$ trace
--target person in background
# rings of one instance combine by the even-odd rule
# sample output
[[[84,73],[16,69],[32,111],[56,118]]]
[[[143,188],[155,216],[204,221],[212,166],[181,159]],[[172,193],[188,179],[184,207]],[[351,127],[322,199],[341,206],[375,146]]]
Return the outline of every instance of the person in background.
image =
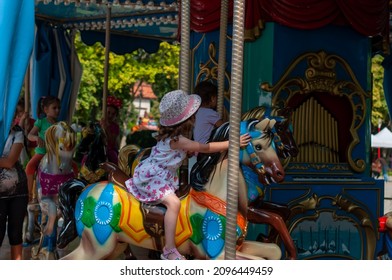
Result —
[[[199,109],[195,115],[195,125],[193,131],[193,139],[198,142],[203,143],[207,143],[214,128],[220,127],[223,123],[222,118],[216,110],[217,104],[217,99],[218,91],[216,86],[212,82],[205,80],[207,81],[202,81],[197,84],[194,90],[194,94],[196,94],[201,97],[201,105]],[[196,163],[197,159],[197,154],[189,155],[188,166],[188,181],[189,183],[190,173],[194,164]]]
[[[190,137],[193,127],[196,112],[199,108],[202,99],[197,95],[192,94],[190,95],[180,90],[175,90],[164,95],[159,106],[160,114],[160,128],[156,137],[157,141],[157,145],[153,147],[149,157],[139,163],[136,167],[132,178],[126,180],[126,186],[129,192],[138,200],[145,203],[163,203],[167,208],[164,219],[165,245],[160,259],[169,260],[183,260],[186,258],[180,254],[176,247],[175,238],[177,222],[181,204],[175,192],[179,187],[179,183],[178,170],[188,153],[200,152],[205,153],[213,153],[227,150],[229,145],[229,141],[216,142],[212,142],[205,144],[190,140]],[[241,147],[246,146],[251,139],[249,134],[243,134],[240,139]]]
[[[43,157],[46,153],[45,142],[45,132],[51,125],[56,123],[60,112],[60,101],[57,97],[51,96],[41,97],[38,103],[38,107],[37,112],[39,117],[35,122],[33,127],[28,135],[28,140],[33,141],[37,143],[37,147],[35,149],[35,155],[31,158],[26,167],[26,171],[28,183],[29,201],[32,202],[35,197],[33,193],[33,189],[34,177],[38,168],[40,162]]]
[[[119,163],[118,162],[118,155],[120,143],[120,127],[117,121],[117,118],[119,114],[119,111],[122,105],[122,101],[112,96],[107,96],[107,118],[102,118],[100,123],[102,127],[105,131],[107,138],[107,144],[106,149],[108,160],[109,161],[115,164]]]
[[[382,167],[380,160],[377,158],[375,158],[372,163],[372,176],[373,178],[377,178],[381,175]]]
[[[193,132],[193,137],[195,141],[202,143],[207,143],[210,137],[212,130],[222,125],[223,121],[220,115],[216,110],[217,104],[217,88],[212,82],[208,81],[203,81],[196,85],[193,93],[199,95],[201,98],[201,105],[199,109],[196,114],[195,125]]]
[[[26,137],[27,137],[32,128],[33,128],[35,121],[34,119],[30,117],[28,113],[24,111],[25,105],[24,99],[21,99],[17,104],[15,116],[13,123],[13,125],[19,125],[23,130]],[[21,154],[21,162],[23,166],[26,166],[29,160],[33,157],[35,148],[37,146],[36,142],[31,141],[27,140],[27,145],[23,150]]]
[[[24,148],[25,138],[23,130],[18,125],[14,125],[11,129],[5,144],[0,161],[0,248],[5,237],[6,229],[11,249],[11,260],[22,260],[23,227],[24,219],[27,213],[28,197],[28,191],[26,174],[19,160],[21,152]]]
[[[384,181],[387,182],[389,180],[388,175],[388,164],[386,160],[382,157],[381,157],[378,159],[381,164],[383,176],[384,177]]]

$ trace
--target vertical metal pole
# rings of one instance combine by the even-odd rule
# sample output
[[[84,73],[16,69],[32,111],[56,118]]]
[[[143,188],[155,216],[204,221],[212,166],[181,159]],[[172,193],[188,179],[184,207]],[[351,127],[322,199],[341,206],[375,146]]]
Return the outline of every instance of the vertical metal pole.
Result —
[[[187,93],[191,93],[190,84],[190,79],[194,77],[190,77],[190,0],[181,0],[181,39],[180,56],[179,79],[179,88]],[[188,159],[186,158],[182,163],[179,172],[180,186],[188,184]]]
[[[381,130],[382,121],[381,118],[379,118],[378,123],[378,134]],[[378,148],[378,158],[382,157],[381,156],[381,150],[379,146]]]
[[[180,60],[180,74],[179,72],[180,80],[180,89],[188,93],[190,92],[190,69],[190,0],[181,0],[181,37]]]
[[[226,58],[226,42],[228,15],[228,0],[221,0],[221,7],[220,30],[219,47],[218,70],[218,93],[217,106],[217,110],[221,117],[223,117],[224,103],[224,90],[225,80]]]
[[[244,21],[245,5],[245,0],[234,0],[233,29],[233,53],[231,70],[232,68],[232,89],[230,99],[230,127],[229,138],[228,173],[227,208],[226,233],[225,252],[225,259],[236,259],[236,231],[238,207],[238,203],[239,167],[239,145],[240,127],[242,100],[242,86],[243,62]]]
[[[106,107],[107,107],[106,103],[108,92],[108,83],[109,63],[110,43],[110,29],[111,23],[110,25],[111,17],[111,5],[109,2],[107,5],[106,23],[105,38],[105,51],[104,72],[104,84],[103,88],[102,109],[102,114],[104,119],[108,118],[107,117]]]

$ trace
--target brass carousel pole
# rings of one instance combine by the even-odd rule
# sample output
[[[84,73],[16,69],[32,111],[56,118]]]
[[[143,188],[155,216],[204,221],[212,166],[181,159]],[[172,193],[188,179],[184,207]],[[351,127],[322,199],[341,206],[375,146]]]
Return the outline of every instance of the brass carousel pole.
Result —
[[[219,42],[219,47],[218,70],[218,93],[217,106],[217,110],[223,120],[224,116],[223,117],[224,110],[224,100],[225,78],[226,56],[226,43],[228,15],[228,0],[222,0],[221,3],[220,33]]]
[[[190,0],[182,0],[181,3],[181,37],[180,60],[180,69],[179,73],[180,77],[180,89],[188,93],[190,92],[190,33]]]
[[[242,100],[242,86],[243,64],[243,52],[244,28],[245,0],[234,0],[233,23],[233,36],[232,59],[232,75],[232,89],[230,99],[230,115],[229,120],[230,124],[229,139],[228,170],[227,210],[225,252],[225,259],[236,259],[236,243],[237,237],[236,233],[238,206],[239,164],[238,166],[239,159],[240,127]]]
[[[106,102],[108,94],[108,82],[109,64],[110,42],[111,15],[111,5],[109,2],[107,5],[106,23],[105,28],[105,52],[104,73],[104,84],[103,88],[102,109],[102,114],[104,119],[108,118],[107,117],[107,106]]]

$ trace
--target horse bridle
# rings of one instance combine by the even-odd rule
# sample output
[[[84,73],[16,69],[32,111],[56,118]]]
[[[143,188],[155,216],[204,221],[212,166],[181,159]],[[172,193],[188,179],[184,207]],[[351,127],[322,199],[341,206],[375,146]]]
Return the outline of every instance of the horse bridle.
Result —
[[[250,140],[245,149],[248,154],[250,158],[251,163],[255,170],[259,175],[264,175],[265,173],[264,163],[261,161],[255,150],[255,148],[252,142]],[[255,120],[252,120],[254,121],[246,122],[241,122],[240,127],[240,133],[241,135],[247,133],[251,136],[251,139],[260,138],[264,135],[263,134],[262,132],[251,129],[259,121]],[[243,155],[243,151],[241,150],[240,150],[240,156],[242,159]]]
[[[245,148],[250,158],[251,163],[255,171],[260,175],[265,175],[266,171],[265,172],[264,164],[260,158],[257,154],[252,141],[250,141]],[[240,131],[241,135],[248,132],[252,139],[258,138],[262,137],[264,133],[253,129],[253,128],[260,120],[253,120],[248,122],[243,121],[240,125]],[[271,144],[276,152],[277,146],[279,149],[283,148],[283,144],[279,135],[274,125],[270,130],[273,136],[272,142]],[[242,149],[240,152],[240,157],[243,157],[242,153]],[[282,121],[281,119],[276,121]],[[279,117],[274,117],[275,119]]]

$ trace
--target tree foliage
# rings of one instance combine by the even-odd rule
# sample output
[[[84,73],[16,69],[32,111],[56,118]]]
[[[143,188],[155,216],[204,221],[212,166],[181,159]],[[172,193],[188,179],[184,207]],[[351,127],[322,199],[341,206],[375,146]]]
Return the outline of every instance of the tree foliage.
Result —
[[[383,67],[381,64],[384,58],[380,55],[376,55],[372,60],[372,68],[371,70],[373,78],[372,102],[372,107],[371,122],[372,126],[376,129],[378,125],[380,119],[383,125],[383,126],[388,125],[390,121],[388,109],[385,99],[383,87],[383,83],[384,71]]]
[[[124,55],[120,55],[110,52],[109,57],[108,86],[108,94],[115,96],[123,100],[123,107],[120,113],[121,122],[126,124],[128,128],[136,122],[137,116],[137,111],[133,108],[132,103],[134,96],[133,87],[143,81],[151,84],[154,92],[158,98],[154,103],[151,112],[155,118],[159,117],[157,109],[157,105],[163,94],[178,87],[179,51],[179,46],[170,44],[166,42],[162,42],[159,49],[156,53],[150,54],[141,49],[135,51]],[[74,121],[83,122],[99,119],[102,114],[102,100],[104,84],[104,73],[105,51],[104,47],[98,42],[92,46],[87,46],[81,41],[80,36],[77,36],[75,42],[77,52],[83,68],[83,73],[74,116]]]

